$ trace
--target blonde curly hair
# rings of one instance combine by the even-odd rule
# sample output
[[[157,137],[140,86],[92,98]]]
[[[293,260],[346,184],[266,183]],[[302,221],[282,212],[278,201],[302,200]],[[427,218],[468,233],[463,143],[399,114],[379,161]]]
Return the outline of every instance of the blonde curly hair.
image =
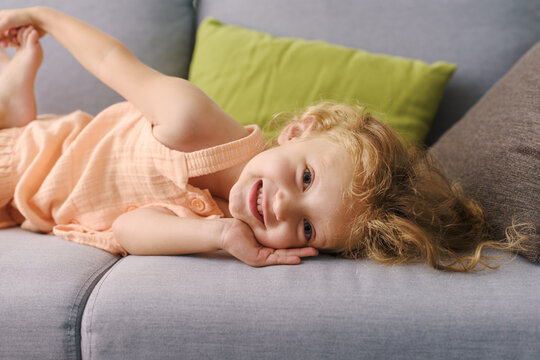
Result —
[[[300,121],[308,117],[315,119],[315,125],[308,137],[323,135],[343,146],[353,159],[353,180],[344,198],[350,220],[348,229],[335,236],[342,247],[335,249],[336,253],[348,258],[368,258],[387,265],[424,261],[435,269],[455,271],[467,271],[475,269],[479,265],[489,268],[498,268],[488,261],[494,259],[481,253],[484,248],[494,248],[515,252],[523,249],[521,245],[527,238],[520,229],[523,224],[513,226],[508,229],[506,239],[498,241],[489,240],[483,211],[475,201],[465,196],[459,184],[449,182],[431,156],[424,150],[407,142],[385,124],[370,115],[364,107],[325,102],[307,108],[302,114],[290,116],[288,122]]]

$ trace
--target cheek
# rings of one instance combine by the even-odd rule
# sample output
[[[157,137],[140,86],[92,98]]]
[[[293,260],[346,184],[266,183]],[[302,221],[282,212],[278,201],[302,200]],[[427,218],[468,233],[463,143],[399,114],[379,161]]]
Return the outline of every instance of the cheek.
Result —
[[[240,181],[233,185],[229,194],[229,202],[228,206],[231,216],[247,223],[254,219],[249,211],[248,204],[248,198],[250,187],[248,183]]]
[[[294,231],[290,226],[286,226],[283,224],[285,226],[280,226],[276,228],[270,229],[258,229],[254,232],[257,240],[260,244],[266,247],[277,249],[290,248],[296,246],[296,239]]]
[[[231,214],[233,217],[237,217],[240,213],[241,207],[241,193],[239,190],[238,182],[231,189],[230,193],[229,194],[229,210]]]

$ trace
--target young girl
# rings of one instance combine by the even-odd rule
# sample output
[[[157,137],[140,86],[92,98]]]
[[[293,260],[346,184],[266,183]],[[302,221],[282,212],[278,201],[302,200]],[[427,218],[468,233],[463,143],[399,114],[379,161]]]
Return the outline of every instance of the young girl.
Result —
[[[296,264],[304,257],[317,255],[319,250],[356,258],[367,257],[383,263],[398,263],[425,260],[435,268],[461,271],[473,269],[480,263],[488,267],[479,251],[485,246],[513,250],[520,244],[510,238],[505,242],[485,241],[482,211],[474,202],[464,197],[458,187],[451,186],[420,150],[405,146],[392,130],[357,107],[328,103],[319,104],[292,118],[279,135],[276,147],[265,150],[263,134],[256,126],[241,126],[195,86],[182,79],[164,75],[139,62],[123,44],[87,24],[48,8],[35,8],[0,11],[0,44],[18,47],[13,60],[0,51],[0,127],[1,165],[0,225],[4,227],[19,224],[25,229],[56,234],[70,240],[94,246],[113,253],[146,255],[198,253],[223,249],[249,265]],[[33,82],[42,58],[39,39],[48,32],[90,72],[128,101],[107,108],[93,119],[81,111],[50,121],[33,121],[36,117]],[[460,257],[459,250],[478,249],[473,257]]]

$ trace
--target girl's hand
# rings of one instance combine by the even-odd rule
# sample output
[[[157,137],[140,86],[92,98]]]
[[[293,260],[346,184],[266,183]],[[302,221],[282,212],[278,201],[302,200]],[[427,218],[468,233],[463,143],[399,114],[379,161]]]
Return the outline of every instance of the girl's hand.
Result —
[[[32,13],[35,11],[40,11],[36,8],[26,8],[28,9],[4,10],[0,10],[0,45],[4,47],[11,46],[20,46],[19,42],[17,38],[20,29],[27,26],[33,26],[37,31],[41,39],[46,33],[33,18]]]
[[[222,248],[243,262],[251,266],[258,267],[272,265],[285,264],[292,265],[301,263],[301,257],[318,256],[318,251],[314,248],[310,247],[285,249],[275,249],[264,247],[257,242],[249,226],[237,219],[227,219],[228,223],[225,227],[222,234]]]

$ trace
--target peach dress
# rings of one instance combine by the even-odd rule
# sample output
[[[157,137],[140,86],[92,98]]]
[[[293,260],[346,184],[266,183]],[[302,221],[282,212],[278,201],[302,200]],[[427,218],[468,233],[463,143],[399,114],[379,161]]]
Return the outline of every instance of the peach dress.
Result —
[[[247,126],[248,136],[233,142],[194,152],[188,153],[172,150],[161,143],[152,135],[152,126],[135,107],[125,102],[108,107],[94,118],[84,112],[78,111],[56,119],[41,118],[22,128],[0,130],[0,228],[21,224],[22,228],[37,232],[52,233],[72,241],[93,246],[115,254],[127,255],[125,251],[115,239],[111,229],[113,223],[121,214],[140,207],[159,206],[169,209],[179,217],[200,218],[214,218],[224,216],[207,189],[197,188],[188,184],[189,178],[216,172],[246,161],[265,149],[265,139],[260,129],[253,125]]]

